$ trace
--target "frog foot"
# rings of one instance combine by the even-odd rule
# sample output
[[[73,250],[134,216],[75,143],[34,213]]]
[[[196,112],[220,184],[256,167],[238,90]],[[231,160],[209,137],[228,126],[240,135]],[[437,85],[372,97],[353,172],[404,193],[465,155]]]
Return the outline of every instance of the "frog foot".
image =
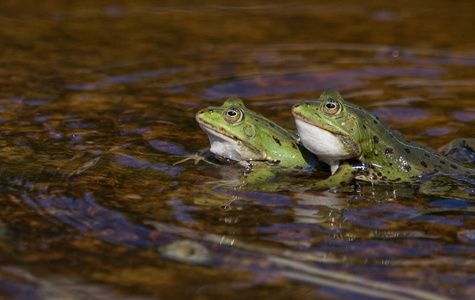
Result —
[[[475,166],[475,139],[456,139],[448,144],[443,146],[438,149],[439,152],[452,159],[460,163],[467,165],[471,167]]]
[[[425,195],[441,197],[448,198],[470,200],[475,200],[475,180],[461,175],[454,175],[440,174],[420,184],[418,188],[418,192]]]
[[[181,160],[176,162],[173,164],[174,166],[185,162],[190,160],[194,160],[194,165],[198,165],[200,161],[213,165],[219,165],[215,163],[210,161],[204,156],[198,153],[196,153],[194,154],[189,156]]]

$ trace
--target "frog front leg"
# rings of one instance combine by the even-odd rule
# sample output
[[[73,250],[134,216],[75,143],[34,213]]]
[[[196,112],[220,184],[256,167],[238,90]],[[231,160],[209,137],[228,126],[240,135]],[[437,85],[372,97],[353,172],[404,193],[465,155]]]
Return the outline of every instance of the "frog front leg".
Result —
[[[334,189],[342,191],[352,191],[353,189],[352,183],[355,177],[357,170],[354,169],[353,166],[348,163],[342,163],[336,173],[327,178],[317,182],[312,185],[311,188],[313,190],[323,190]]]

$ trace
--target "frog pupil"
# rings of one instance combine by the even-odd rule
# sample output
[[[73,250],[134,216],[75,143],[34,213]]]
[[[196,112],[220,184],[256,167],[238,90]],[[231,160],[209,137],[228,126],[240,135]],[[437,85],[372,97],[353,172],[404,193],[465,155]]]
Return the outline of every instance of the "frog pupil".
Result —
[[[331,103],[327,103],[326,106],[328,109],[333,109],[337,106],[335,104]]]
[[[234,111],[228,111],[228,115],[231,117],[233,117],[237,115],[238,114]]]

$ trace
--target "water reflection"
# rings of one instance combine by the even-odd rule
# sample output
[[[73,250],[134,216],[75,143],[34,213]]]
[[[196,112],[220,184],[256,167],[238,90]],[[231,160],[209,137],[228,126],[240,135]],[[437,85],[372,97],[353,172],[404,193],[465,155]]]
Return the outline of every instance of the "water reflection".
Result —
[[[137,74],[130,75],[112,76],[93,82],[84,83],[78,84],[69,84],[65,86],[65,88],[77,90],[81,90],[85,91],[112,88],[117,85],[139,82],[146,79],[154,78],[154,79],[158,78],[162,75],[184,71],[186,69],[183,67],[176,67],[167,69],[144,72]]]
[[[25,197],[14,202],[26,204],[40,212],[46,213],[48,219],[54,218],[64,224],[82,232],[84,237],[93,237],[105,242],[125,246],[129,248],[159,246],[157,254],[164,258],[188,264],[204,264],[236,271],[243,271],[251,268],[255,274],[266,274],[263,282],[272,282],[281,277],[293,280],[316,281],[323,285],[336,286],[339,281],[355,281],[356,277],[350,279],[347,275],[322,270],[314,266],[300,264],[295,258],[307,261],[318,261],[333,263],[337,261],[323,252],[319,254],[317,251],[305,252],[279,252],[272,248],[249,244],[234,238],[205,233],[156,222],[146,222],[156,228],[152,230],[131,224],[124,219],[122,215],[98,206],[88,194],[81,198],[73,198],[59,194],[55,197],[47,197],[43,195]],[[359,288],[367,284],[378,286],[379,291],[371,292],[376,293],[399,295],[395,288],[387,284],[380,284],[375,281],[365,282],[361,280],[356,284],[349,284],[343,289],[356,293],[366,294]],[[38,292],[43,293],[65,294],[75,293],[74,284],[53,288],[48,287]],[[34,278],[32,282],[51,285]],[[182,237],[191,238],[196,241],[177,239]],[[235,248],[242,249],[237,258]],[[19,285],[18,289],[25,290],[28,286]],[[276,254],[290,257],[290,259],[280,258]],[[220,257],[226,260],[227,264],[222,264]],[[90,286],[86,286],[86,291],[94,288]],[[409,295],[414,292],[404,291]],[[3,269],[18,272],[13,269]]]

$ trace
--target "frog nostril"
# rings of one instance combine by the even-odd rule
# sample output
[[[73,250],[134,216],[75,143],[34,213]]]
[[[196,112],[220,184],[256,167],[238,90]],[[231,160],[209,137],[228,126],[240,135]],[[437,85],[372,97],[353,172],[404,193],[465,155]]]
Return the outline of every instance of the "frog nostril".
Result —
[[[299,107],[300,105],[299,104],[295,104],[294,107],[295,108]]]

